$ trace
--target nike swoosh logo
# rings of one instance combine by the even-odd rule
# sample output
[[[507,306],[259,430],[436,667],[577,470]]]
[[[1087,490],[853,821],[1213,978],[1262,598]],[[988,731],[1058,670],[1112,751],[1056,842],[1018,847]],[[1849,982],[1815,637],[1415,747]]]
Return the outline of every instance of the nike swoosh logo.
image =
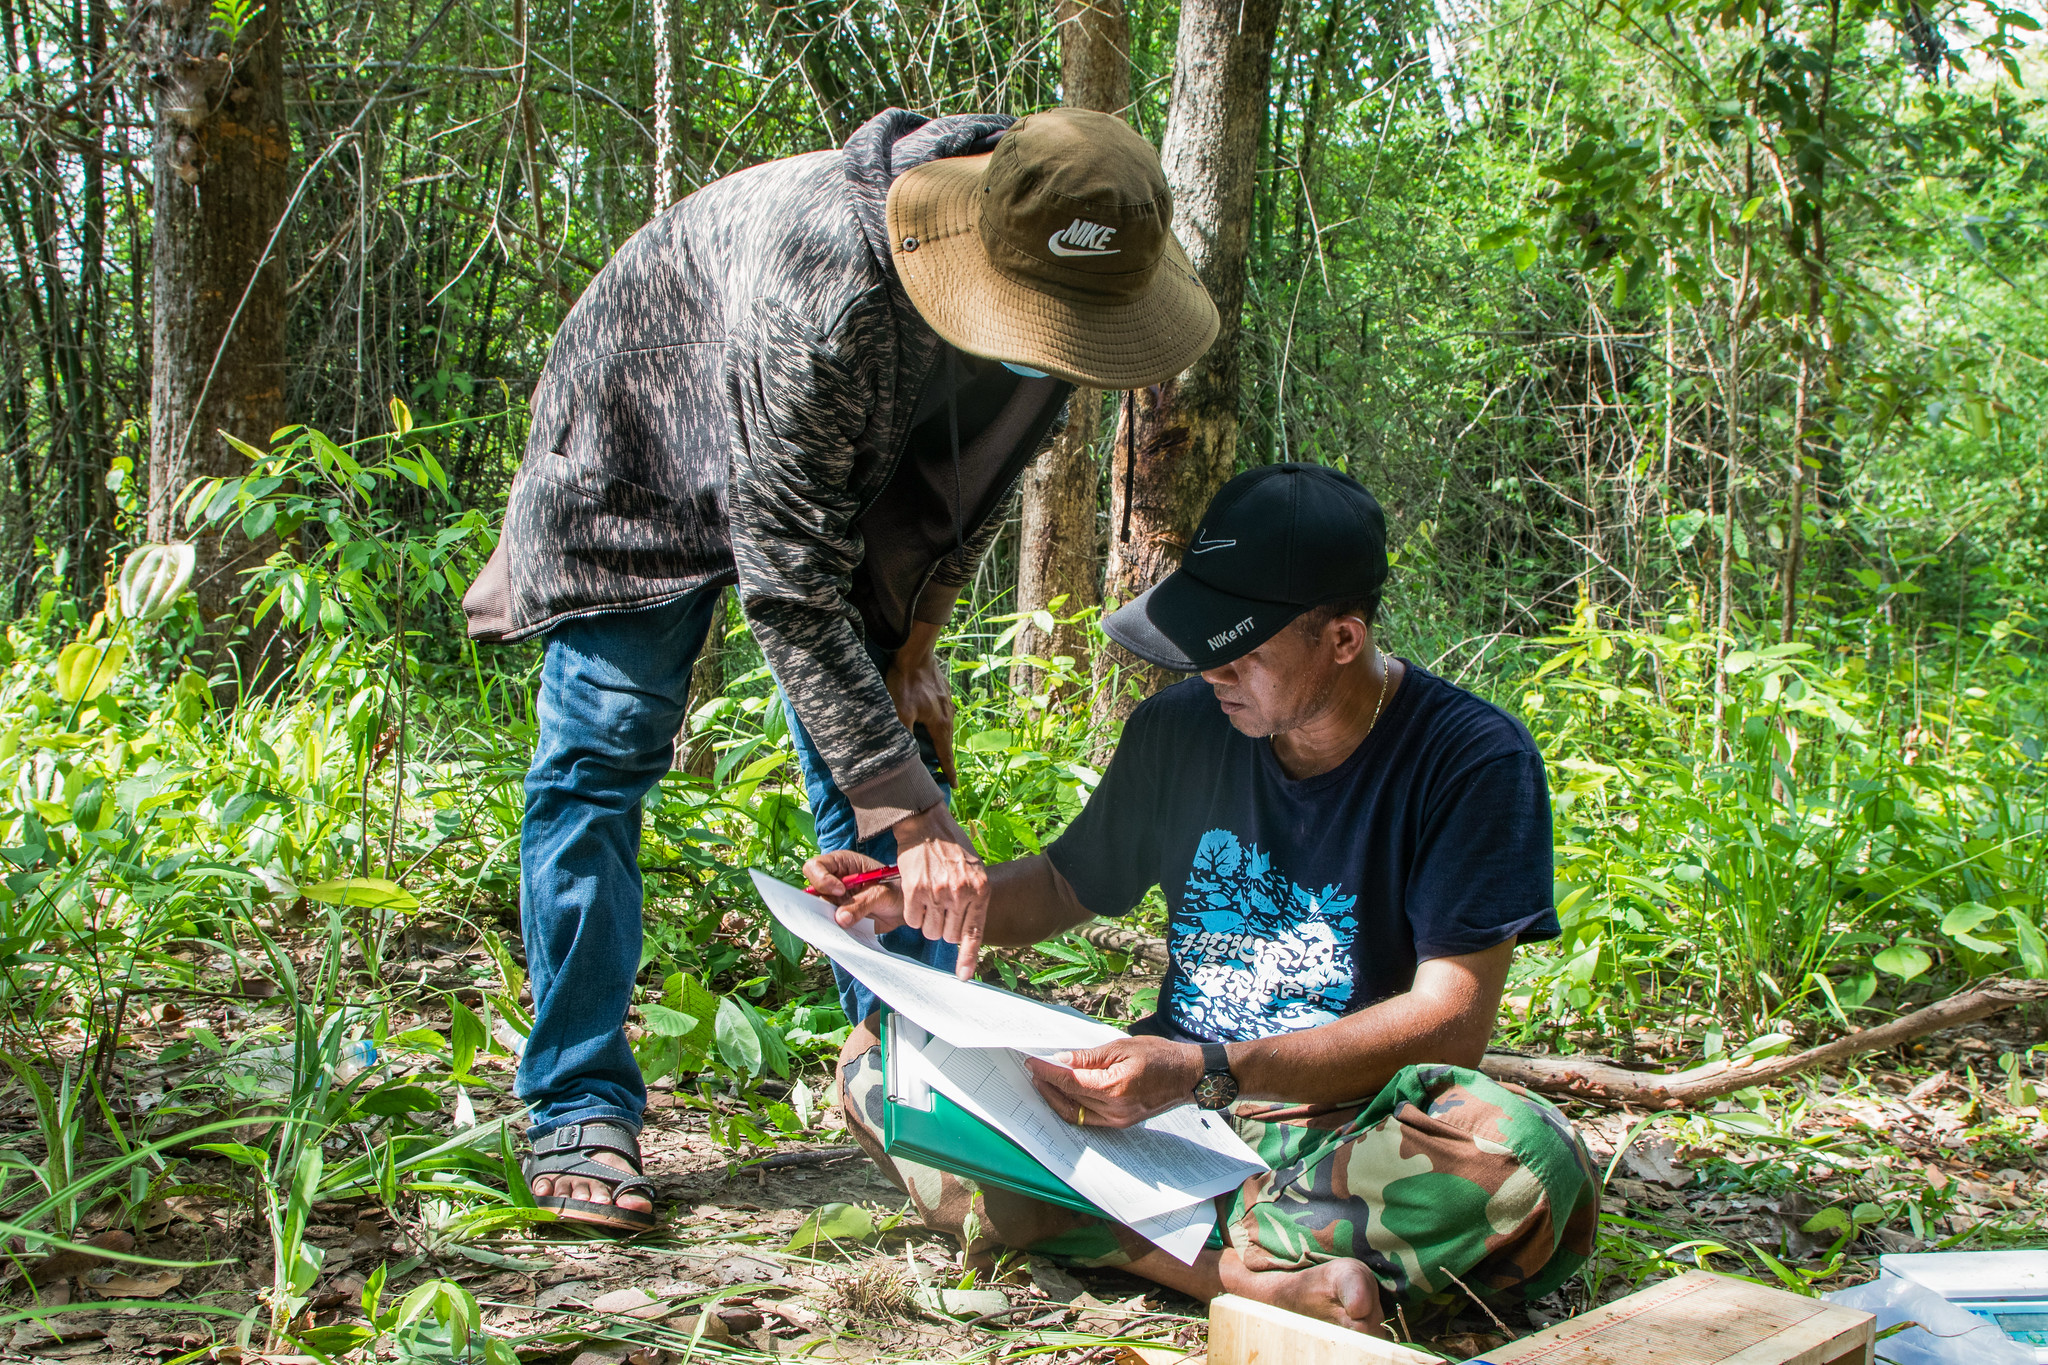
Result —
[[[1238,543],[1235,539],[1217,540],[1210,540],[1205,537],[1199,539],[1190,552],[1200,554],[1213,550],[1232,547]]]
[[[1085,256],[1102,256],[1120,253],[1120,249],[1073,248],[1063,245],[1059,239],[1060,234],[1054,234],[1048,241],[1049,250],[1055,255],[1064,257]]]

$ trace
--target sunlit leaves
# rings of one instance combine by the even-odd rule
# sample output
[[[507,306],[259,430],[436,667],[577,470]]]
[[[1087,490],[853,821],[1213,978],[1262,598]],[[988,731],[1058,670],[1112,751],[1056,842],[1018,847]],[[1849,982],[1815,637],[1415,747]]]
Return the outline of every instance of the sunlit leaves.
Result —
[[[1896,944],[1877,953],[1872,959],[1873,965],[1882,971],[1908,981],[1926,973],[1932,965],[1932,959],[1924,949],[1908,944]]]
[[[415,895],[387,879],[370,877],[348,877],[309,884],[301,887],[300,892],[308,899],[325,904],[400,911],[418,909],[420,902]]]
[[[74,704],[100,697],[112,686],[128,656],[129,646],[125,640],[118,638],[100,643],[79,641],[65,647],[60,653],[55,664],[55,690],[61,700]]]

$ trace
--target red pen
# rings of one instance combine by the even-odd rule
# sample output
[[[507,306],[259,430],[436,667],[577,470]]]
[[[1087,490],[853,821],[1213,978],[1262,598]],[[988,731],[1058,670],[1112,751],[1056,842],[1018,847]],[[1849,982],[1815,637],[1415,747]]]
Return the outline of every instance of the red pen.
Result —
[[[897,865],[888,865],[882,867],[846,876],[840,879],[848,892],[869,884],[897,878],[900,874]],[[819,895],[818,891],[807,888],[810,894]]]

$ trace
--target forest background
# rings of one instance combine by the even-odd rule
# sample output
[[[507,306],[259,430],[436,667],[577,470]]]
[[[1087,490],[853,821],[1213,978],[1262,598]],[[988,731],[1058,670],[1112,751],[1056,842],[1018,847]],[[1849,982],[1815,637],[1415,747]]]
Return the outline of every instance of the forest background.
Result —
[[[269,1262],[243,1328],[330,1352],[376,1341],[397,1319],[308,1317],[335,1277],[305,1233],[313,1207],[351,1197],[432,1209],[421,1256],[520,1232],[534,1213],[509,1165],[503,1061],[525,1029],[517,937],[517,833],[538,647],[467,644],[457,601],[491,548],[553,329],[611,252],[662,207],[717,176],[832,145],[881,108],[1025,113],[1065,101],[1120,113],[1163,148],[1183,238],[1232,326],[1189,375],[1134,397],[1081,394],[1067,433],[1032,473],[947,642],[961,704],[962,818],[991,858],[1036,848],[1085,801],[1130,704],[1161,681],[1106,644],[1093,619],[1169,568],[1208,495],[1234,470],[1290,458],[1348,469],[1385,503],[1396,553],[1385,643],[1522,715],[1551,763],[1563,940],[1519,955],[1502,1043],[1650,1065],[1779,1054],[1998,975],[2048,978],[2040,621],[2048,598],[2048,486],[2044,486],[2048,160],[2032,9],[1862,0],[1253,0],[864,3],[455,4],[1,0],[0,559],[10,621],[0,653],[0,996],[26,1136],[1,1154],[0,1216],[26,1247],[69,1245],[237,1162]],[[811,835],[783,717],[735,603],[700,667],[677,770],[647,802],[648,952],[635,1028],[644,1066],[734,1162],[817,1136],[840,1019],[814,961],[765,923],[740,869],[795,870]],[[1793,1245],[1725,1247],[1621,1219],[1601,1271],[1631,1281],[1714,1255],[1802,1289],[1849,1271],[1877,1234],[1997,1241],[2039,1217],[2031,1195],[2000,1214],[1871,1154]],[[2027,1180],[2040,1137],[2033,1023],[1950,1068],[1971,1103],[1943,1143]],[[1797,1090],[1749,1090],[1684,1130],[1744,1190],[1828,1179]],[[1002,979],[1132,1017],[1156,989],[1156,902],[1126,934],[1078,936],[997,962]],[[222,1101],[280,1103],[249,1059],[282,1046],[291,1121],[195,1153]],[[425,1279],[405,1322],[474,1320],[452,1280]],[[345,1083],[335,1065],[367,1036],[383,1060]],[[451,940],[475,949],[455,978],[422,965]]]

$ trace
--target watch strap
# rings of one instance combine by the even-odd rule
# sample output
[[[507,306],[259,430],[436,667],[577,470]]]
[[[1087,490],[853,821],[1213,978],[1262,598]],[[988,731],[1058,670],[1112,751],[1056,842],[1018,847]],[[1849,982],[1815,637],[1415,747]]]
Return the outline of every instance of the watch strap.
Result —
[[[1225,1044],[1213,1042],[1205,1042],[1200,1045],[1202,1050],[1205,1076],[1217,1074],[1232,1075]]]

